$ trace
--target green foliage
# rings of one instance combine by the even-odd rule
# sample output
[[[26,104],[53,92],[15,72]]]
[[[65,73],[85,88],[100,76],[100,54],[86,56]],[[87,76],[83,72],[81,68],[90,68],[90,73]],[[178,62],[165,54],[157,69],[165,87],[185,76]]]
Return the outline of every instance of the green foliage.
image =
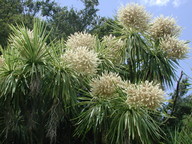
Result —
[[[170,131],[170,139],[167,139],[167,143],[170,144],[191,144],[192,142],[192,134],[191,130],[192,126],[192,116],[190,115],[187,116],[183,119],[184,125],[185,126],[181,127],[181,130],[178,128],[173,131]]]
[[[171,117],[168,118],[165,122],[163,128],[167,133],[167,138],[165,142],[165,143],[172,144],[190,144],[192,139],[191,134],[191,124],[192,124],[191,120],[192,106],[192,102],[191,95],[188,95],[189,86],[190,86],[188,77],[184,77],[183,79],[184,73],[182,72],[181,71],[181,75],[177,83],[177,85],[176,90],[172,93],[170,94],[171,98],[171,99],[164,109]]]
[[[13,32],[9,39],[10,46],[7,49],[2,51],[5,62],[0,70],[1,85],[0,92],[0,100],[3,111],[1,114],[1,125],[0,127],[2,132],[0,136],[4,141],[4,143],[14,142],[17,138],[22,143],[34,143],[38,142],[43,143],[47,141],[56,142],[60,137],[58,138],[57,132],[61,132],[65,125],[70,124],[73,128],[74,122],[71,123],[70,120],[78,117],[77,129],[76,134],[79,135],[90,133],[93,129],[93,135],[102,134],[101,142],[105,141],[112,143],[119,141],[122,144],[127,136],[130,142],[146,143],[146,142],[150,143],[152,136],[149,136],[153,133],[158,138],[160,132],[157,125],[148,112],[148,110],[140,109],[132,109],[125,103],[126,97],[123,93],[121,93],[122,97],[110,100],[96,99],[78,99],[78,95],[86,95],[78,90],[81,89],[89,90],[89,86],[85,83],[91,80],[79,76],[61,61],[61,56],[65,47],[62,43],[65,43],[63,41],[57,42],[46,43],[48,36],[46,32],[45,24],[36,20],[32,30],[29,29],[24,26],[10,26]],[[102,62],[101,72],[108,69],[113,69],[115,68],[111,62],[103,59]],[[102,52],[102,44],[98,42],[98,46],[101,44],[98,48],[98,52]],[[79,116],[80,109],[77,108],[84,108]],[[127,122],[118,119],[120,118],[125,120],[129,118]],[[108,61],[110,63],[111,67],[107,66]],[[113,126],[118,122],[118,127]],[[98,141],[96,135],[94,141]],[[60,125],[64,125],[60,129]],[[122,127],[126,127],[121,131]],[[103,132],[103,128],[106,130]]]
[[[4,46],[6,45],[6,41],[8,37],[8,35],[10,32],[10,30],[8,24],[12,24],[13,23],[18,22],[19,18],[19,15],[22,11],[20,0],[8,0],[10,1],[4,0],[0,0],[0,5],[1,3],[0,8],[0,43],[3,47]],[[12,9],[10,12],[10,8]]]
[[[0,18],[1,16],[0,23],[0,45],[3,45],[1,46],[6,47],[8,40],[7,42],[8,37],[11,32],[9,25],[21,24],[24,24],[26,27],[31,28],[33,27],[33,18],[40,14],[43,16],[49,16],[55,11],[56,3],[53,2],[49,0],[45,1],[40,0],[42,1],[26,0],[0,0]]]
[[[97,2],[93,2],[89,0],[88,1],[84,1],[85,8],[81,10],[78,11],[73,8],[67,9],[69,8],[65,7],[61,8],[62,7],[57,6],[54,8],[54,12],[51,16],[48,21],[51,28],[52,27],[54,30],[54,32],[52,37],[57,37],[58,39],[62,38],[66,39],[69,35],[79,31],[81,32],[84,31],[90,31],[94,26],[97,23],[98,17],[96,13],[98,11],[95,7],[95,5],[99,4]]]
[[[45,36],[45,32],[46,28],[44,24],[38,21],[35,21],[32,31],[22,26],[12,27],[13,33],[10,37],[10,41],[11,45],[8,49],[3,51],[3,55],[6,59],[4,64],[0,71],[0,97],[1,107],[3,110],[0,117],[1,121],[1,140],[4,140],[4,143],[10,143],[18,140],[22,143],[41,143],[50,139],[51,141],[55,139],[58,125],[59,127],[59,122],[64,120],[63,117],[68,117],[68,113],[74,112],[75,106],[74,102],[77,97],[75,87],[71,87],[72,83],[78,84],[78,80],[72,72],[56,61],[58,58],[58,53],[48,45],[46,43],[47,36]]]
[[[81,0],[84,4],[85,8],[78,11],[73,8],[60,7],[54,2],[49,0],[43,1],[32,1],[34,0],[8,2],[0,0],[4,5],[4,9],[0,9],[2,18],[0,26],[8,29],[2,29],[1,33],[4,33],[2,44],[4,48],[9,34],[8,44],[6,48],[1,50],[0,65],[0,142],[7,144],[11,143],[30,144],[37,143],[41,144],[48,143],[82,143],[121,144],[125,143],[130,144],[148,144],[159,143],[167,140],[162,138],[164,134],[160,127],[161,122],[165,131],[165,127],[170,129],[170,134],[167,134],[168,139],[173,143],[191,143],[191,96],[185,96],[189,84],[186,78],[181,83],[179,78],[177,89],[172,96],[173,103],[164,104],[166,109],[151,109],[146,106],[138,106],[132,105],[128,98],[132,96],[145,94],[148,92],[138,90],[136,86],[142,82],[147,81],[158,83],[162,86],[172,86],[176,76],[175,71],[178,65],[177,60],[168,58],[165,52],[160,49],[160,41],[151,38],[147,32],[139,32],[138,29],[127,28],[116,20],[98,17],[96,12],[99,11],[95,7],[99,4],[97,0]],[[92,50],[98,57],[100,65],[94,75],[88,76],[82,74],[70,67],[63,56],[69,48],[63,39],[77,31],[88,31],[94,34],[98,34],[96,38],[96,45]],[[114,96],[98,97],[92,93],[91,82],[103,74],[103,73],[114,72],[120,75],[118,80],[122,78],[119,83],[122,87],[118,87],[114,81],[108,86],[109,82],[103,83],[105,88],[114,90],[110,86],[115,84],[115,92]],[[120,49],[121,62],[116,63],[107,57],[107,44],[102,41],[103,37],[112,33],[115,37],[115,40],[121,40],[126,43]],[[38,13],[47,18],[46,21],[47,25],[37,19],[32,20]],[[164,122],[165,115],[162,111],[170,113],[170,118]],[[12,5],[13,11],[6,10]],[[105,92],[106,89],[99,88]],[[117,58],[112,54],[113,59]],[[138,103],[143,100],[143,96]],[[54,30],[49,32],[50,28]],[[129,87],[132,91],[128,91]]]
[[[169,114],[173,117],[167,120],[167,125],[171,128],[169,129],[174,129],[176,127],[183,127],[183,123],[182,121],[184,118],[185,117],[191,114],[192,110],[192,102],[191,95],[187,95],[188,93],[189,87],[190,87],[189,83],[189,79],[187,77],[183,78],[182,79],[183,73],[182,71],[180,78],[180,80],[178,80],[177,86],[176,90],[172,93],[169,95],[171,95],[171,99],[169,103],[167,105],[166,109],[167,113],[171,113]]]
[[[99,35],[98,36],[101,40],[104,36],[109,35],[112,33],[113,33],[114,29],[112,25],[114,22],[115,24],[115,20],[114,20],[110,18],[107,18],[103,17],[99,19],[97,23],[93,28],[91,31],[92,35],[93,34]]]
[[[177,60],[170,59],[166,57],[164,53],[159,49],[159,42],[152,39],[150,37],[147,33],[143,32],[143,33],[136,31],[133,29],[128,29],[120,25],[119,22],[116,21],[112,23],[112,25],[114,30],[113,33],[118,36],[122,39],[126,41],[126,46],[125,44],[126,52],[125,62],[130,75],[128,79],[132,82],[138,82],[142,80],[156,81],[161,83],[162,85],[173,86],[173,85],[172,81],[175,80],[175,70],[177,69],[178,65],[178,64]]]
[[[49,29],[54,29],[54,30],[51,35],[51,38],[54,39],[57,37],[58,39],[65,38],[71,34],[78,31],[88,31],[92,30],[94,26],[98,23],[99,18],[96,13],[99,10],[94,7],[98,5],[98,1],[87,0],[83,1],[82,1],[85,7],[84,9],[77,11],[77,10],[73,8],[61,7],[57,5],[54,1],[48,0],[45,1],[41,0],[36,1],[32,0],[28,0],[20,1],[22,0],[12,1],[12,0],[7,2],[6,0],[1,0],[0,3],[1,3],[0,16],[1,17],[0,22],[0,43],[4,48],[7,44],[8,35],[10,34],[11,30],[9,26],[11,24],[25,24],[26,27],[31,28],[33,27],[33,19],[34,17],[38,17],[38,15],[40,15],[45,18],[49,26]]]
[[[126,97],[121,91],[121,97],[116,97],[112,99],[95,98],[90,96],[82,97],[79,99],[83,102],[79,103],[86,106],[84,108],[78,119],[76,131],[76,135],[81,136],[81,135],[85,136],[91,129],[95,138],[94,140],[98,143],[144,143],[142,144],[148,143],[148,144],[156,142],[156,144],[159,140],[161,131],[157,124],[151,116],[150,111],[142,108],[134,108],[129,106],[126,102]]]

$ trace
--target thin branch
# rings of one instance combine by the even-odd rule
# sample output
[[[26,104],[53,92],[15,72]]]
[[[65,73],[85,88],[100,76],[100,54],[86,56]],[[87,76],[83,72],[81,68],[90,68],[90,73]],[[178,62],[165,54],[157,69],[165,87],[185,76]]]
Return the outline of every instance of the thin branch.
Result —
[[[175,91],[175,95],[174,93],[172,97],[173,103],[171,113],[169,117],[164,120],[161,124],[161,125],[165,125],[173,115],[176,109],[176,106],[177,100],[179,96],[180,83],[184,74],[184,73],[182,70],[179,78],[177,82],[176,90]]]
[[[173,104],[171,114],[172,117],[176,109],[176,104],[179,96],[180,84],[181,81],[184,74],[182,70],[179,78],[180,79],[178,79],[176,88],[175,95],[172,96],[173,101],[174,99]]]

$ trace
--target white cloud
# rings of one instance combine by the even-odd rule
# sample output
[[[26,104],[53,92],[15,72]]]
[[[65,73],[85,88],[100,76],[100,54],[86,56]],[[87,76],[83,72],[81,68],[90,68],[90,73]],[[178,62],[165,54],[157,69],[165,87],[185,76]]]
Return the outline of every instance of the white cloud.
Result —
[[[181,0],[173,0],[172,4],[173,4],[174,7],[179,7],[181,4],[182,3]]]
[[[153,6],[165,6],[170,3],[171,4],[175,7],[179,7],[181,4],[185,3],[186,0],[140,0],[141,2],[142,3],[146,5]]]
[[[150,5],[151,6],[157,5],[158,6],[163,6],[167,5],[170,0],[140,0],[146,4]]]

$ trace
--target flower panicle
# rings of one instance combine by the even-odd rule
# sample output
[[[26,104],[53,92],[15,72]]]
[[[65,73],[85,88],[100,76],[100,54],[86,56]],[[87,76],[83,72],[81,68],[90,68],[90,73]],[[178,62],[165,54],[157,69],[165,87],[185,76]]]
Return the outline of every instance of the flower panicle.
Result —
[[[146,11],[144,7],[136,3],[131,3],[119,9],[117,16],[117,17],[121,24],[127,28],[132,28],[141,32],[142,32],[148,29],[149,21],[150,23],[151,14],[150,14]]]
[[[75,49],[79,47],[86,47],[91,50],[92,49],[94,49],[96,42],[96,37],[88,33],[84,32],[75,32],[75,33],[69,36],[67,42],[66,40],[66,44],[67,48],[71,49]]]
[[[149,27],[149,32],[152,38],[157,39],[162,38],[166,36],[177,36],[179,35],[181,31],[181,27],[176,24],[176,20],[172,17],[166,17],[161,15],[160,17],[156,17],[152,23],[151,24],[150,29]]]
[[[127,99],[126,101],[128,105],[139,107],[143,106],[151,109],[155,109],[159,107],[165,101],[164,94],[165,94],[163,90],[161,89],[159,84],[154,85],[153,82],[145,81],[138,85],[132,84],[129,85],[126,90],[127,94]]]
[[[187,41],[179,40],[177,38],[169,36],[167,36],[163,38],[160,42],[160,49],[165,52],[168,58],[175,59],[181,59],[185,58],[187,53],[188,53],[189,48],[187,43],[185,42]]]
[[[66,50],[65,54],[61,56],[62,61],[67,64],[70,68],[74,69],[77,73],[88,76],[93,75],[97,72],[97,68],[100,63],[100,61],[96,53],[92,50],[90,50],[86,47],[79,47],[76,49],[72,49]]]
[[[117,37],[110,35],[106,36],[104,36],[102,41],[105,45],[106,46],[105,51],[106,51],[105,55],[107,59],[111,60],[113,63],[118,64],[122,62],[122,57],[123,49],[125,44],[123,40],[117,38]]]
[[[117,92],[117,89],[120,88],[124,87],[125,85],[125,83],[117,73],[107,72],[103,73],[102,74],[102,75],[96,78],[92,79],[91,84],[90,82],[91,90],[91,95],[92,95],[96,97],[100,97],[108,99],[108,98],[112,98],[112,97],[116,96]]]

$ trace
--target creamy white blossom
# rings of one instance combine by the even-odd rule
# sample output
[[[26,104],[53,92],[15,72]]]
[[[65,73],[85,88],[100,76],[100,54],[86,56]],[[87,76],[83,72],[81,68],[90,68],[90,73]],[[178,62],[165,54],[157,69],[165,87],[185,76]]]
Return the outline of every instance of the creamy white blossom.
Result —
[[[34,38],[34,34],[33,31],[28,29],[27,32],[29,39],[33,40],[32,39]]]
[[[71,49],[75,49],[79,47],[87,47],[89,49],[94,49],[96,42],[96,37],[88,33],[84,32],[75,32],[75,33],[69,36],[67,41],[66,42],[66,46]]]
[[[149,29],[149,32],[151,36],[155,39],[164,38],[162,37],[169,36],[178,36],[181,30],[181,27],[177,25],[175,19],[171,17],[167,17],[162,16],[155,18]]]
[[[34,33],[33,30],[23,28],[22,27],[20,32],[19,30],[19,35],[17,35],[11,36],[10,44],[12,45],[16,45],[14,44],[18,45],[17,42],[18,44],[17,40],[20,39],[26,40],[24,39],[26,39],[26,35],[21,32],[21,31],[25,31],[26,32],[28,37],[31,43],[34,37]],[[22,44],[24,44],[23,42]]]
[[[104,36],[102,41],[105,45],[106,46],[105,50],[105,54],[106,58],[110,60],[114,63],[118,64],[118,63],[122,62],[122,56],[124,44],[124,41],[120,39],[118,39],[114,36],[110,35],[108,36]]]
[[[111,73],[104,72],[106,73],[104,73],[100,76],[96,78],[93,79],[90,84],[91,88],[91,93],[93,96],[105,98],[111,98],[117,95],[117,89],[120,88],[124,87],[125,83],[118,74],[110,72]]]
[[[83,75],[92,75],[96,73],[97,72],[97,68],[100,62],[99,57],[98,59],[97,53],[96,53],[92,50],[88,50],[88,48],[86,47],[78,47],[77,49],[73,49],[67,50],[66,51],[64,55],[62,55],[62,59],[64,63],[66,63],[69,67],[73,69],[77,72]]]
[[[138,107],[143,107],[141,106],[147,107],[151,109],[154,109],[160,106],[165,100],[164,95],[164,91],[161,89],[159,84],[155,85],[151,82],[146,81],[138,85],[134,84],[129,84],[125,91],[127,94],[128,95],[127,98],[126,102],[130,105]]]
[[[186,55],[188,52],[189,47],[188,46],[186,43],[186,41],[178,40],[177,38],[168,36],[166,37],[165,38],[161,40],[160,44],[160,48],[167,54],[167,57],[174,59],[181,59],[186,57]]]
[[[148,27],[148,26],[151,16],[145,9],[144,7],[138,4],[132,3],[131,4],[127,4],[127,5],[119,9],[117,16],[118,20],[126,27],[129,28],[133,28],[137,30],[142,31],[146,30]]]

